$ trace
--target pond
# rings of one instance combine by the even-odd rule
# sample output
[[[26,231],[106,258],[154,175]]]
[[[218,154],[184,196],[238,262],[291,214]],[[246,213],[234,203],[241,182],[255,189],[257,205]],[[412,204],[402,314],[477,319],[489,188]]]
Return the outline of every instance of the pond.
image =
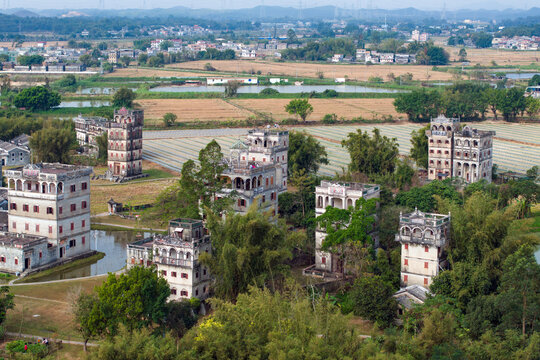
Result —
[[[322,92],[328,89],[343,93],[399,93],[404,91],[402,90],[391,89],[383,88],[375,88],[363,86],[347,85],[299,85],[301,86],[289,85],[284,86],[276,85],[269,86],[253,85],[246,86],[242,86],[238,89],[238,93],[258,94],[262,89],[271,88],[283,93],[308,93],[313,91]],[[151,92],[225,92],[225,86],[172,86],[161,86],[150,89]]]
[[[98,275],[106,274],[109,272],[116,272],[125,266],[127,255],[126,250],[127,244],[139,239],[137,232],[131,231],[113,231],[91,230],[91,241],[90,245],[92,250],[96,250],[105,253],[104,257],[93,264],[89,264],[60,273],[55,273],[39,279],[40,282],[45,281],[68,279]],[[142,236],[149,237],[152,233],[146,232]]]
[[[68,108],[87,107],[93,107],[110,106],[111,102],[110,101],[102,100],[83,100],[81,101],[62,101],[58,107],[56,108]]]

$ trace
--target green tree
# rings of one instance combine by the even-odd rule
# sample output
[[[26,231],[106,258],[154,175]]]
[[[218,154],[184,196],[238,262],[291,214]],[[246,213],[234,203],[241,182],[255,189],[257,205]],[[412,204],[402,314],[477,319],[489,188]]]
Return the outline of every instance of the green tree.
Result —
[[[115,336],[118,332],[120,324],[124,324],[129,331],[161,325],[166,317],[167,311],[166,303],[170,293],[170,289],[166,280],[158,275],[155,268],[147,268],[140,266],[134,266],[124,274],[118,275],[110,273],[105,282],[100,286],[96,288],[98,304],[92,307],[90,316],[100,321],[99,328],[103,329],[103,333],[109,336]]]
[[[328,164],[327,153],[325,147],[320,144],[315,138],[304,131],[292,131],[289,135],[288,164],[288,172],[291,174],[296,171],[304,170],[306,174],[316,174],[319,168],[320,164]]]
[[[393,297],[394,291],[393,287],[389,283],[384,281],[380,276],[364,276],[356,280],[350,292],[352,298],[354,302],[354,311],[355,315],[374,321],[385,327],[391,324],[397,313],[397,303]]]
[[[410,186],[413,178],[415,174],[415,171],[412,167],[407,160],[398,160],[396,169],[393,175],[392,173],[394,185],[401,190],[406,187]]]
[[[390,138],[381,135],[379,128],[374,128],[372,138],[367,132],[363,132],[360,128],[356,133],[349,133],[347,139],[342,140],[342,146],[348,150],[351,160],[349,167],[350,172],[355,173],[360,173],[368,175],[383,174],[391,174],[394,172],[398,155],[398,146],[396,138]]]
[[[217,142],[214,140],[199,152],[199,166],[192,160],[188,160],[183,164],[181,172],[181,178],[178,183],[166,189],[157,197],[152,217],[158,218],[164,221],[178,217],[199,218],[201,210],[204,214],[209,209],[216,213],[220,213],[230,206],[235,193],[225,196],[217,194],[226,186],[221,176],[226,167],[224,163],[221,148]]]
[[[488,48],[492,46],[493,35],[483,32],[479,32],[481,33],[474,33],[471,37],[473,42],[476,47],[481,48]]]
[[[101,336],[105,330],[104,326],[105,322],[98,311],[99,304],[97,296],[94,294],[89,294],[81,293],[77,298],[77,299],[73,306],[73,312],[75,320],[77,323],[77,329],[84,341],[84,351],[87,352],[87,344],[90,339]]]
[[[258,211],[255,207],[251,207],[246,215],[228,214],[224,220],[216,214],[210,213],[207,220],[208,228],[212,235],[212,253],[204,253],[200,255],[200,261],[208,267],[215,278],[213,286],[216,296],[222,299],[233,300],[240,294],[247,291],[250,285],[275,289],[283,279],[288,270],[288,266],[284,264],[291,256],[291,246],[288,241],[286,226],[280,222],[274,223],[272,219]]]
[[[467,55],[466,49],[465,48],[461,48],[459,51],[458,55],[459,57],[459,61],[463,62],[466,61]]]
[[[96,143],[98,147],[98,160],[102,163],[106,164],[107,163],[108,155],[108,136],[107,132],[104,132],[103,134],[97,137],[96,138]]]
[[[287,43],[289,44],[293,44],[298,43],[298,39],[296,33],[293,29],[289,29],[287,32]]]
[[[499,105],[499,109],[502,113],[505,120],[510,121],[516,120],[517,115],[525,111],[526,107],[526,99],[523,95],[523,90],[515,87],[505,90],[505,96],[501,97]]]
[[[417,122],[428,122],[432,117],[436,117],[440,113],[442,108],[441,103],[441,96],[439,92],[432,90],[421,89],[419,90],[414,90],[408,93],[403,93],[399,94],[394,101],[394,107],[398,113],[405,113],[410,121]]]
[[[135,360],[177,360],[178,350],[175,341],[170,334],[160,335],[152,333],[150,329],[140,329],[131,331],[124,326],[120,326],[117,334],[103,341],[97,349],[89,353],[89,360],[110,360],[114,359]]]
[[[530,118],[534,118],[540,111],[540,99],[530,96],[526,98],[526,111],[528,114]]]
[[[180,301],[169,301],[166,305],[166,316],[164,324],[165,328],[169,330],[175,337],[179,339],[183,337],[185,333],[197,323],[197,317],[194,312],[197,308],[194,309],[192,303],[188,299]]]
[[[121,56],[119,60],[122,64],[123,66],[127,68],[130,64],[132,60],[132,58],[128,56]]]
[[[38,54],[33,54],[35,55],[22,55],[17,57],[17,61],[20,65],[24,66],[35,65],[40,65],[44,62],[44,58],[43,56]]]
[[[429,130],[429,125],[428,125],[416,131],[414,129],[411,133],[411,137],[410,141],[412,145],[410,151],[410,155],[412,159],[416,162],[417,166],[426,169],[428,168],[428,140],[426,135],[426,131]]]
[[[173,47],[173,42],[169,40],[166,40],[160,43],[160,49],[165,51],[169,49],[167,48]]]
[[[13,309],[14,309],[15,305],[14,300],[14,296],[10,291],[9,287],[3,285],[0,289],[0,326],[3,324],[6,319],[7,311]]]
[[[501,305],[503,306],[503,322],[521,323],[521,330],[523,335],[526,335],[527,329],[531,332],[540,328],[537,323],[538,317],[540,310],[540,266],[537,262],[534,255],[534,249],[530,246],[521,246],[517,252],[509,256],[504,262],[500,288]]]
[[[97,44],[96,48],[101,51],[107,50],[108,49],[108,45],[107,42],[101,42]]]
[[[434,212],[437,206],[437,202],[434,196],[436,195],[441,198],[446,199],[461,204],[461,197],[452,184],[450,178],[442,181],[437,180],[433,181],[428,184],[421,187],[415,187],[408,191],[403,191],[397,194],[395,200],[397,205],[405,206],[410,209],[418,208],[420,211],[427,212]]]
[[[60,105],[61,99],[60,95],[56,92],[49,89],[43,86],[35,86],[23,90],[16,95],[13,101],[13,103],[16,107],[28,109],[32,111],[47,110]]]
[[[173,113],[165,113],[163,117],[163,122],[165,127],[168,127],[173,126],[177,119],[177,115]]]
[[[361,345],[363,341],[352,327],[348,318],[340,313],[338,309],[323,297],[309,297],[303,289],[293,288],[283,293],[273,292],[267,289],[260,290],[252,287],[248,293],[239,295],[236,302],[229,302],[213,300],[214,312],[198,326],[189,331],[180,343],[181,354],[179,359],[337,359],[361,359]]]
[[[304,123],[307,118],[313,111],[313,106],[309,103],[308,99],[293,99],[285,106],[285,110],[290,114],[299,116]]]
[[[118,89],[113,96],[113,106],[117,108],[125,107],[126,108],[130,108],[133,106],[133,102],[136,97],[136,94],[130,89],[123,87],[119,89]]]
[[[77,81],[76,76],[72,74],[68,74],[64,76],[59,80],[55,82],[56,85],[62,88],[74,87],[76,85]]]
[[[499,108],[504,101],[505,91],[501,89],[496,89],[489,86],[483,93],[486,102],[489,108],[493,114],[495,120],[497,120],[498,112]]]
[[[241,82],[239,81],[228,81],[225,85],[225,97],[232,97],[236,96],[237,93],[239,88],[241,87]]]
[[[325,231],[326,235],[322,243],[321,249],[337,255],[342,263],[342,274],[345,275],[346,266],[349,270],[353,270],[357,275],[362,273],[366,269],[366,265],[372,255],[374,243],[371,234],[374,229],[376,203],[377,199],[366,200],[360,197],[352,208],[352,206],[347,209],[341,209],[336,207],[328,206],[323,214],[317,217],[316,221],[319,225]]]
[[[66,164],[70,162],[70,152],[76,148],[77,142],[75,132],[70,128],[55,127],[51,125],[33,133],[30,139],[29,144],[34,156],[37,156],[38,161],[47,162],[57,162]]]

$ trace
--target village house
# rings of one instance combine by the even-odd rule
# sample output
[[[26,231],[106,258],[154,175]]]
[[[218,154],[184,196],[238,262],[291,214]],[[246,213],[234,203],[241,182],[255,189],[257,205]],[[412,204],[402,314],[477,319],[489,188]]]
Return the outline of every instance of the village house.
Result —
[[[90,251],[90,175],[93,169],[88,167],[55,163],[42,163],[38,164],[28,164],[23,167],[3,170],[7,180],[9,205],[8,224],[9,232],[40,236],[46,236],[54,249],[58,259],[76,256]]]
[[[26,271],[40,267],[57,261],[56,247],[51,246],[47,237],[43,236],[31,235],[18,233],[0,232],[0,271],[15,274],[20,274]]]
[[[372,184],[350,183],[346,183],[326,181],[322,181],[320,185],[316,187],[315,192],[316,205],[315,212],[317,217],[325,213],[327,207],[330,206],[341,209],[347,209],[355,206],[357,200],[363,198],[367,200],[372,199],[378,199],[380,196],[380,186]],[[315,264],[303,270],[305,275],[326,276],[336,273],[341,273],[343,270],[343,262],[336,255],[322,250],[322,244],[326,236],[324,229],[317,227],[315,234]],[[376,233],[371,235],[376,237]]]
[[[289,134],[286,130],[268,128],[261,130],[257,129],[249,131],[245,141],[239,141],[231,147],[226,169],[221,176],[225,178],[226,184],[221,195],[226,196],[234,192],[236,196],[236,200],[232,210],[238,213],[246,213],[251,205],[256,202],[263,211],[268,211],[275,215],[278,209],[278,196],[287,190],[287,161]]]
[[[10,142],[0,141],[0,166],[16,166],[25,165],[30,162],[30,150],[25,146],[21,146],[14,144]]]
[[[107,132],[110,125],[111,121],[105,118],[92,116],[83,116],[79,114],[77,117],[73,118],[75,125],[76,137],[79,144],[81,146],[88,149],[97,149],[97,142],[96,138],[102,135]]]
[[[128,268],[135,266],[150,266],[155,263],[158,274],[166,279],[171,289],[169,300],[175,300],[188,299],[194,297],[203,300],[209,296],[209,291],[212,278],[207,267],[198,261],[200,254],[211,252],[211,246],[210,237],[203,225],[202,220],[184,219],[176,219],[169,222],[168,235],[158,235],[128,244],[127,249],[127,264]]]
[[[436,118],[432,118],[430,124],[430,129],[425,132],[428,139],[428,179],[433,180],[437,179],[442,180],[450,177],[459,178],[468,183],[476,182],[483,179],[491,183],[493,162],[492,160],[493,152],[493,141],[494,131],[485,131],[474,129],[469,126],[465,126],[461,129],[460,119],[456,118],[447,118],[442,115]]]
[[[441,270],[445,268],[447,264],[446,257],[446,249],[450,240],[450,214],[444,215],[429,213],[424,213],[416,209],[414,212],[407,214],[400,213],[399,224],[399,230],[394,239],[401,244],[401,284],[405,286],[414,285],[418,285],[426,287],[430,286],[434,277],[438,275]]]

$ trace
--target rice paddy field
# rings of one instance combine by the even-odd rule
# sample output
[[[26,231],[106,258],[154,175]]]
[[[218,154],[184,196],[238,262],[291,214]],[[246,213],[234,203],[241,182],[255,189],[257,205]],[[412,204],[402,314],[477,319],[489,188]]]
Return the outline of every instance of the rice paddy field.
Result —
[[[244,131],[239,128],[237,134],[226,134],[222,132],[200,131],[200,137],[196,130],[185,134],[181,131],[145,132],[143,159],[156,163],[173,171],[180,171],[183,163],[189,159],[196,159],[200,150],[214,138],[222,147],[223,151],[226,155],[230,146],[236,141],[243,138]],[[498,165],[500,170],[509,170],[523,172],[535,165],[540,165],[540,126],[529,124],[483,123],[473,125],[480,130],[495,130],[497,134],[494,141],[494,163]],[[325,175],[333,175],[347,166],[350,160],[347,152],[339,143],[350,133],[358,130],[369,131],[376,127],[380,129],[381,133],[389,137],[396,138],[399,145],[400,153],[404,155],[408,154],[411,146],[410,141],[410,133],[422,127],[418,124],[404,124],[400,125],[386,124],[369,125],[331,126],[297,127],[293,130],[304,130],[317,138],[319,142],[327,148],[329,164],[321,167],[320,174]]]

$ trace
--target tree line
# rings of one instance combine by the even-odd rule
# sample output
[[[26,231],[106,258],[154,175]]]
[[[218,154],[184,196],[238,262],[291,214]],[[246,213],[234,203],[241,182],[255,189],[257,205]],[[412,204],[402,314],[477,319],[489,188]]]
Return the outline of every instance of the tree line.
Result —
[[[436,90],[420,89],[398,95],[393,103],[397,112],[405,113],[410,121],[417,122],[426,122],[440,114],[444,114],[448,117],[458,117],[464,120],[484,120],[489,113],[493,114],[494,120],[498,119],[499,113],[507,121],[514,121],[519,117],[523,117],[525,113],[532,118],[536,116],[540,110],[540,103],[539,99],[524,96],[524,89],[516,87],[505,89],[493,88],[488,85],[469,83],[459,83],[447,87],[443,90]]]

